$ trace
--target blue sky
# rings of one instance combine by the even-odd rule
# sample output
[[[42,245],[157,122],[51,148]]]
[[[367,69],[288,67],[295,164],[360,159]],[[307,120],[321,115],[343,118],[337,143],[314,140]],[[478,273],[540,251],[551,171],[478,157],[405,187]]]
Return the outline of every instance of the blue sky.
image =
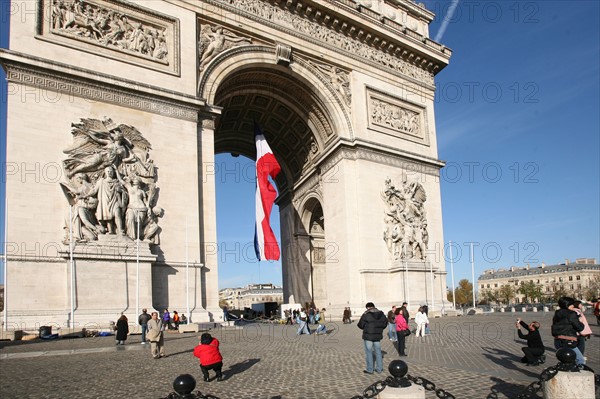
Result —
[[[600,16],[599,1],[459,1],[439,41],[454,50],[449,65],[436,76],[436,118],[439,158],[448,163],[441,176],[444,234],[445,242],[453,241],[455,280],[472,277],[468,246],[474,241],[475,278],[486,268],[560,263],[580,257],[600,258],[600,185],[600,127],[599,122],[600,94]],[[254,199],[253,160],[223,154],[216,156],[217,170],[227,172],[217,176],[217,212],[219,255],[219,288],[244,285],[253,282],[270,282],[281,285],[281,263],[255,261],[252,246],[254,223]],[[427,8],[438,14],[430,27],[430,37],[435,38],[453,1],[425,1]],[[275,206],[272,218],[274,229],[279,234],[278,212]],[[3,19],[0,29],[0,46],[5,47],[5,24]],[[0,127],[5,123],[4,114],[0,114]],[[3,141],[0,153],[5,154]]]

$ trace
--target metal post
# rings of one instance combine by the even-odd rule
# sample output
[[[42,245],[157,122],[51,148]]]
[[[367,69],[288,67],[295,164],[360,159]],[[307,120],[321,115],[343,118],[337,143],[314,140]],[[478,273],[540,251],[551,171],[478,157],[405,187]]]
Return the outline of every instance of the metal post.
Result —
[[[475,289],[476,285],[474,277],[474,260],[473,247],[473,243],[471,243],[470,246],[471,259],[472,273],[472,283],[473,287],[472,291],[473,301],[473,307],[475,308],[476,305],[475,300]]]
[[[450,258],[451,272],[452,288],[453,306],[454,310],[456,310],[455,290],[454,270],[453,262],[452,243],[453,242],[449,241]]]
[[[139,211],[136,212],[137,220],[137,229],[136,236],[137,234],[136,245],[136,316],[140,314],[139,305],[139,282],[140,276],[139,271],[140,273],[139,257],[140,235],[140,224]]]
[[[186,240],[185,250],[186,264],[186,299],[187,305],[188,323],[191,323],[190,305],[189,302],[189,263],[188,242],[188,223],[186,218],[185,238]]]
[[[5,189],[5,204],[4,217],[5,221],[4,232],[4,254],[3,258],[4,262],[3,278],[4,284],[4,303],[3,326],[3,330],[7,332],[8,325],[7,308],[8,288],[7,290],[8,285],[7,276],[8,278],[7,267],[8,263],[7,250],[7,231],[8,222],[7,224],[8,208],[7,193]]]
[[[431,303],[431,309],[433,312],[434,308],[434,280],[433,267],[431,262],[430,261],[430,265],[431,287],[431,298],[432,296]]]
[[[74,301],[74,290],[75,290],[74,286],[75,282],[74,271],[73,246],[73,225],[72,227],[73,216],[72,212],[73,208],[72,204],[69,208],[69,247],[70,265],[71,283],[70,281],[71,288],[70,292],[71,314],[70,326],[73,330],[75,326],[74,323],[74,310],[75,306]]]

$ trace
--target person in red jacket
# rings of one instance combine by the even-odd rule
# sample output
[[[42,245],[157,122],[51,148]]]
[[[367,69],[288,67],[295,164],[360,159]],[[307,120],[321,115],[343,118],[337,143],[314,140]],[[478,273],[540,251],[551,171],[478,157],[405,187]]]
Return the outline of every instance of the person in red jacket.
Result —
[[[222,370],[222,356],[219,350],[219,341],[208,333],[203,333],[200,338],[200,344],[196,346],[193,353],[195,357],[199,358],[201,371],[203,372],[204,381],[209,382],[209,370],[215,370],[217,381],[223,381]]]

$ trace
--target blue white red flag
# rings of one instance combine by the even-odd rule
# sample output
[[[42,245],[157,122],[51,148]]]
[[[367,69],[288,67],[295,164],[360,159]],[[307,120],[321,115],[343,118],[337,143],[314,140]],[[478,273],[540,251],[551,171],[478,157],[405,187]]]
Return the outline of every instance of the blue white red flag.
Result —
[[[268,179],[270,176],[273,180],[279,173],[281,168],[269,146],[260,127],[255,122],[255,140],[257,153],[256,164],[256,214],[255,237],[254,243],[256,254],[258,260],[279,260],[280,256],[280,250],[275,236],[270,225],[270,215],[277,193],[275,188]]]

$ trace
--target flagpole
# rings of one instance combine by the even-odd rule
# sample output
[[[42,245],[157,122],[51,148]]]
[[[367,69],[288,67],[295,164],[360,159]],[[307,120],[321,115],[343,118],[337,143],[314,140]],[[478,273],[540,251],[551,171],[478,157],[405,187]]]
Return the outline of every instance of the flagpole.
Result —
[[[71,327],[73,330],[75,326],[74,321],[74,310],[75,306],[74,297],[74,289],[75,291],[74,284],[75,280],[74,273],[73,245],[73,225],[72,227],[73,216],[72,215],[73,207],[74,206],[70,205],[69,210],[69,254],[70,260],[71,288],[70,292],[71,314]]]
[[[409,293],[410,289],[410,285],[408,282],[408,264],[406,260],[403,262],[405,263],[405,267],[406,279],[407,280],[406,285],[406,297],[407,307],[410,308],[410,298]]]
[[[435,306],[434,303],[434,280],[433,267],[431,261],[430,263],[430,269],[431,275],[430,273],[431,279],[431,298],[432,296],[431,310],[433,311]]]
[[[136,252],[136,315],[140,315],[139,306],[139,291],[140,269],[139,259],[140,233],[140,223],[139,212],[136,212],[137,220],[137,229]]]
[[[475,300],[475,288],[474,269],[474,260],[473,247],[473,243],[471,243],[470,246],[471,259],[472,273],[472,282],[473,287],[472,291],[473,301],[473,307],[475,308],[476,305]]]
[[[185,238],[186,242],[185,248],[186,266],[186,294],[187,312],[190,323],[191,321],[190,307],[189,300],[189,257],[188,246],[189,248],[188,242],[189,244],[188,237],[188,222],[186,218]]]
[[[3,326],[3,330],[7,331],[8,326],[7,307],[7,297],[8,299],[7,291],[8,293],[7,286],[8,288],[7,279],[8,274],[7,271],[8,258],[7,255],[7,225],[8,227],[7,219],[8,213],[7,209],[8,203],[6,189],[5,191],[5,204],[4,217],[5,221],[4,230],[4,268],[3,272],[4,290],[4,303]]]
[[[451,270],[452,284],[452,290],[453,306],[454,310],[456,310],[455,291],[454,269],[453,260],[452,246],[452,242],[450,241],[449,241],[450,259]]]

